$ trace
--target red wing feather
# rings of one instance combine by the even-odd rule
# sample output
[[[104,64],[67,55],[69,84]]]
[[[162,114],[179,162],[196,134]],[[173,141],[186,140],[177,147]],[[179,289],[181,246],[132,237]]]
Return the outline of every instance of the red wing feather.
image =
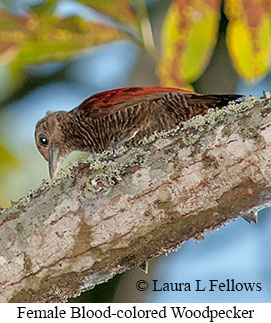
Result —
[[[181,89],[161,87],[127,87],[101,92],[93,95],[88,98],[84,101],[77,107],[72,111],[78,113],[85,116],[90,115],[96,117],[103,116],[117,111],[123,108],[136,103],[142,101],[147,98],[151,100],[163,96],[164,93],[173,92],[192,93]]]

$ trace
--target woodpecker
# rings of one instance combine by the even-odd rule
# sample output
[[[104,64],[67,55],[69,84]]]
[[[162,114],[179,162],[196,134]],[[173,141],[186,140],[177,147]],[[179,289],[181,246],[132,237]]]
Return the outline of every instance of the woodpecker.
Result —
[[[127,87],[98,93],[91,96],[69,112],[59,111],[48,114],[36,124],[35,137],[37,148],[49,164],[50,179],[54,178],[60,161],[73,151],[83,151],[93,153],[100,153],[110,148],[114,148],[121,144],[136,145],[140,140],[156,131],[169,130],[175,128],[196,115],[204,115],[210,108],[223,107],[227,105],[229,101],[234,101],[242,97],[241,95],[228,94],[212,95],[205,95],[174,88],[156,87]]]

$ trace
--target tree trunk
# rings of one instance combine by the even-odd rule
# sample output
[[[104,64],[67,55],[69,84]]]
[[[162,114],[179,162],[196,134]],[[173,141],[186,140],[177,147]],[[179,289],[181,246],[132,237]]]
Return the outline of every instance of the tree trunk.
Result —
[[[244,216],[249,220],[255,220],[258,210],[270,204],[271,198],[271,106],[270,93],[266,93],[263,99],[251,98],[239,104],[230,105],[224,109],[212,110],[205,116],[199,116],[185,123],[181,129],[153,135],[137,147],[129,149],[121,148],[112,154],[107,152],[95,160],[86,160],[78,162],[74,167],[60,173],[58,178],[52,183],[45,182],[35,191],[13,204],[11,208],[2,210],[0,216],[0,302],[61,302],[107,280],[115,275],[145,262],[151,258],[178,248],[184,242],[191,238],[199,239],[206,233],[240,216]]]

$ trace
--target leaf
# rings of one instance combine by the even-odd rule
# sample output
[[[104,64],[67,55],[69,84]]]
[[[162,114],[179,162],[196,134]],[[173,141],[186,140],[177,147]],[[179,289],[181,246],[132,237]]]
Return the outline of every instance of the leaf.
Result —
[[[0,142],[0,207],[1,205],[8,206],[9,204],[9,196],[8,192],[9,190],[7,189],[8,185],[7,181],[10,174],[18,169],[20,165],[18,160],[12,155],[4,145]]]
[[[8,42],[0,41],[0,64],[6,64],[11,60],[15,58],[18,52],[18,48],[16,45],[16,44]]]
[[[264,77],[270,70],[271,44],[271,27],[270,4],[270,0],[227,0],[225,3],[225,12],[229,20],[229,24],[227,30],[227,37],[226,39],[229,52],[236,70],[244,80],[252,82]]]
[[[159,67],[159,74],[161,82],[164,86],[170,86],[181,83],[194,82],[203,72],[207,66],[212,54],[216,42],[220,16],[220,0],[174,0],[168,11],[162,27],[161,39],[162,47],[162,56],[161,63]]]
[[[78,0],[78,3],[79,2],[113,18],[114,19],[118,22],[131,25],[135,27],[137,27],[137,21],[136,14],[134,9],[131,5],[132,0],[113,0],[115,1],[109,0]]]
[[[54,11],[56,4],[57,6],[58,0],[42,0],[44,1],[38,4],[34,5],[31,6],[31,9],[35,14],[39,15],[46,14],[52,14]]]
[[[19,165],[19,163],[15,157],[6,149],[4,145],[0,143],[0,174],[6,173],[6,171],[3,172],[3,167],[7,167],[7,169],[12,168]]]
[[[5,12],[0,12],[0,51],[0,57],[3,56],[6,61],[15,60],[14,64],[19,66],[36,64],[53,61],[59,61],[71,59],[76,54],[80,51],[91,48],[98,45],[121,39],[128,38],[125,33],[113,28],[95,23],[85,21],[78,17],[74,17],[60,18],[55,16],[44,14],[38,16],[34,14],[30,15],[26,18],[22,18],[11,15]],[[5,55],[9,50],[10,55]]]
[[[19,45],[25,37],[26,30],[27,18],[19,17],[12,16],[12,15],[5,11],[0,11],[0,63],[6,63],[15,58],[19,50]]]

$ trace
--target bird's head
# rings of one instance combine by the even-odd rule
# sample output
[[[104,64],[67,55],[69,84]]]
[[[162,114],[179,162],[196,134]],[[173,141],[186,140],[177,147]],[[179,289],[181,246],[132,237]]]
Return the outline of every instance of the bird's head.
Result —
[[[68,112],[62,111],[51,113],[47,113],[47,115],[37,123],[35,131],[35,137],[37,148],[44,158],[48,161],[49,165],[49,171],[51,179],[54,178],[59,164],[62,159],[70,153],[69,147],[67,143],[67,134],[64,129],[70,117]]]

